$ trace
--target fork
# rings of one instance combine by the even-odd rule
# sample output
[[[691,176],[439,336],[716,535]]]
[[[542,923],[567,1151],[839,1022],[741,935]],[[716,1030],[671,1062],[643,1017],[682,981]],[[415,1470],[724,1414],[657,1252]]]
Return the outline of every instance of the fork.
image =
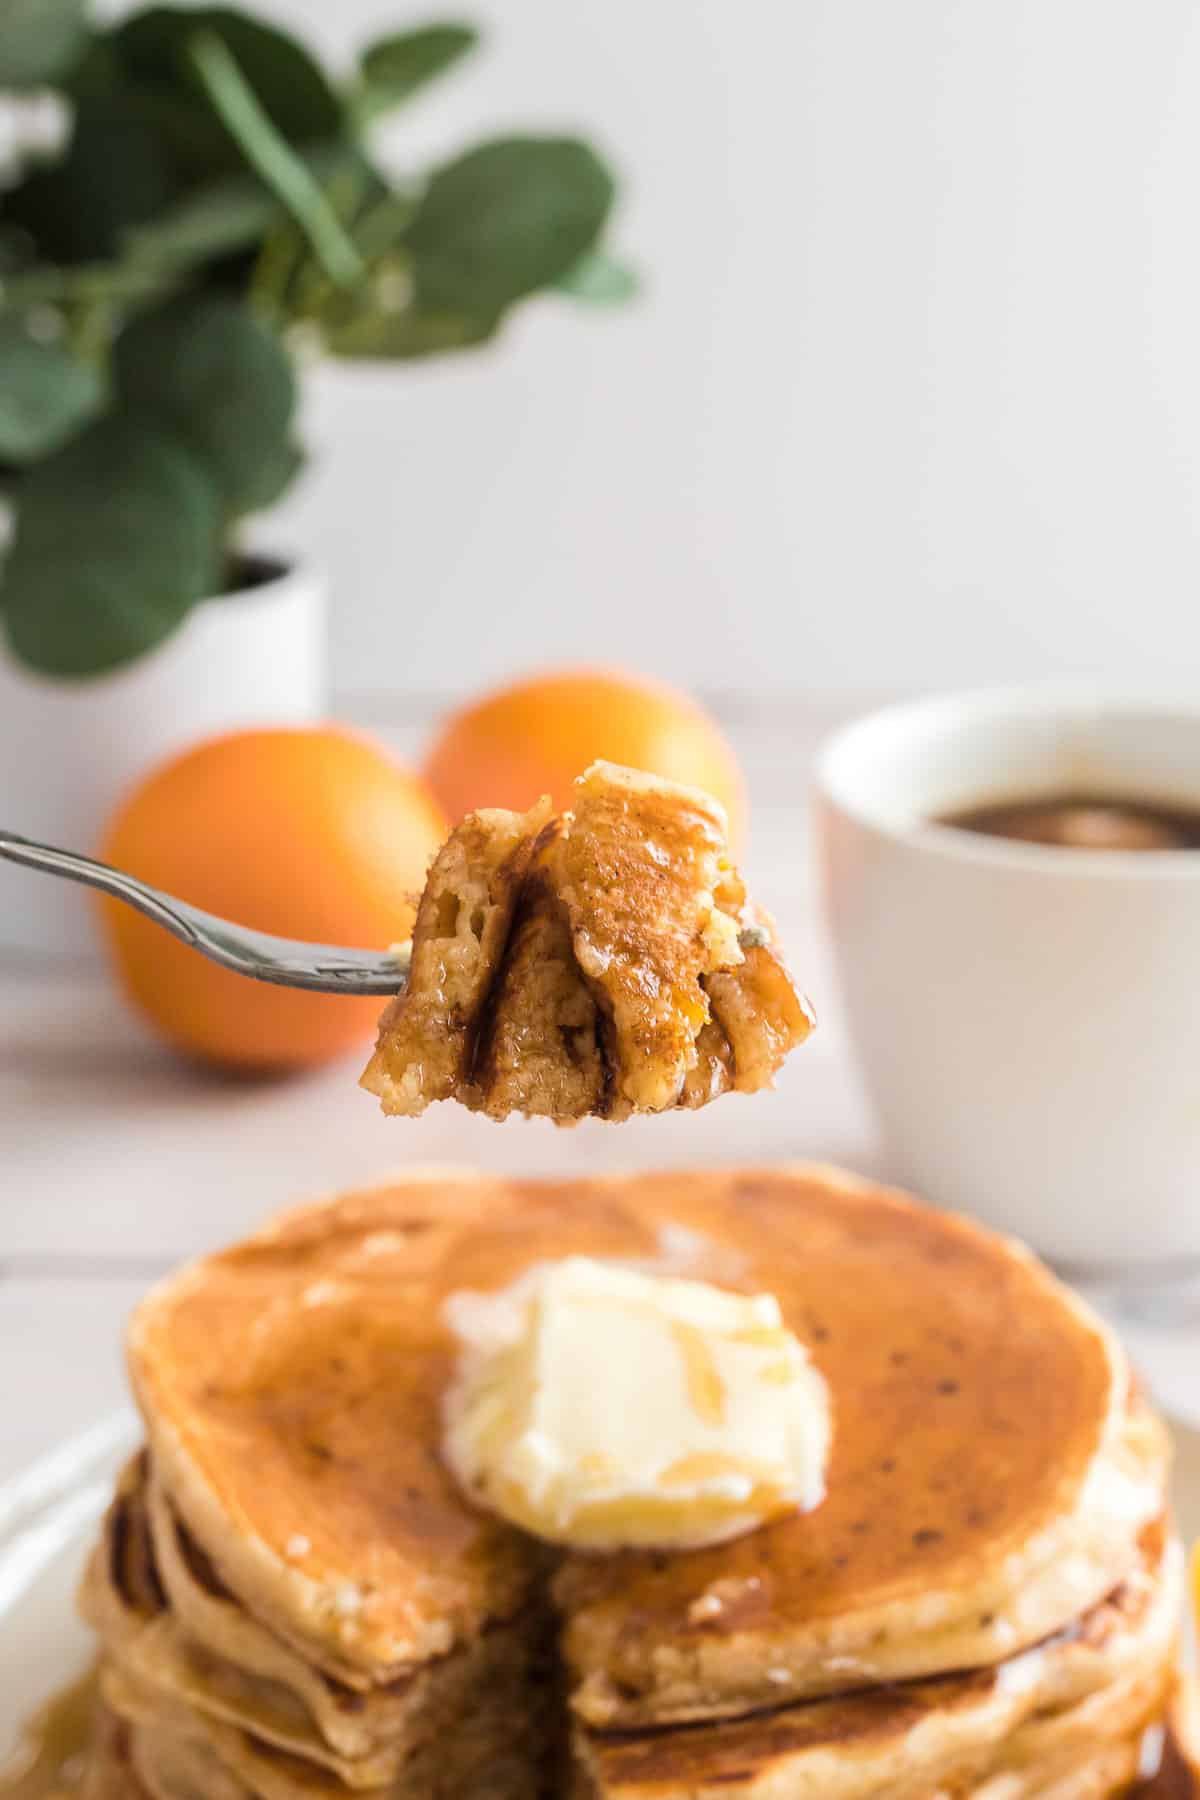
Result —
[[[0,827],[0,859],[89,886],[135,908],[191,948],[215,962],[251,979],[295,989],[349,995],[392,995],[405,986],[411,963],[412,943],[406,942],[378,951],[315,944],[263,933],[210,914],[95,859],[36,842]],[[738,941],[743,951],[768,944],[771,935],[762,927],[752,924],[741,929]]]
[[[303,942],[260,932],[218,917],[164,893],[117,869],[88,857],[36,842],[0,827],[0,857],[17,864],[92,887],[135,908],[184,943],[220,965],[252,979],[290,988],[349,995],[387,995],[396,993],[406,982],[412,949],[408,942],[380,952]]]

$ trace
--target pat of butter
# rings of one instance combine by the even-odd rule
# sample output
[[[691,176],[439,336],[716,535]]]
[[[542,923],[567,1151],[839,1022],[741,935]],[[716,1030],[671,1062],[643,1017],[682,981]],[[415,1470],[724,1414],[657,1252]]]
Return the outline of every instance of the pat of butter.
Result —
[[[788,1511],[812,1509],[822,1500],[831,1429],[828,1389],[798,1340],[785,1328],[774,1297],[736,1294],[703,1283],[658,1276],[580,1257],[537,1267],[501,1295],[452,1295],[447,1318],[464,1345],[459,1373],[446,1401],[444,1455],[469,1496],[538,1537],[582,1548],[660,1547],[681,1549],[725,1541]]]

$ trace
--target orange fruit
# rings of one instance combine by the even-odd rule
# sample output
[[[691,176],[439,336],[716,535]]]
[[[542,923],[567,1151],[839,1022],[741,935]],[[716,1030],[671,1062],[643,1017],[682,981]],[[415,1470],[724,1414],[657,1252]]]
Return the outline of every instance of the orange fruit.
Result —
[[[452,822],[480,805],[526,809],[547,792],[559,811],[569,805],[570,784],[594,759],[601,758],[707,790],[725,805],[734,842],[741,840],[745,819],[744,785],[733,752],[711,719],[690,698],[667,685],[623,672],[589,668],[536,674],[489,693],[453,714],[442,726],[424,765],[430,785]]]
[[[423,782],[371,741],[336,727],[244,731],[206,741],[153,771],[121,806],[103,837],[103,860],[212,913],[266,932],[333,945],[382,948],[408,935],[429,860],[445,836],[444,816]],[[123,987],[137,1008],[166,1039],[185,1052],[238,1069],[280,1069],[318,1064],[371,1037],[383,1001],[309,994],[263,984],[220,968],[119,902],[100,901],[105,931]]]

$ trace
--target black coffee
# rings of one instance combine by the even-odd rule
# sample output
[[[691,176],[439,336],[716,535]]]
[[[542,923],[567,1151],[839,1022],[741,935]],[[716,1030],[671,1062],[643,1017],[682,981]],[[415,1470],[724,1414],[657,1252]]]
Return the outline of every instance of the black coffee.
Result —
[[[979,834],[1049,846],[1091,850],[1130,851],[1200,850],[1200,809],[1150,798],[1118,798],[1101,794],[1069,792],[1055,795],[996,802],[960,810],[939,817],[938,823]]]

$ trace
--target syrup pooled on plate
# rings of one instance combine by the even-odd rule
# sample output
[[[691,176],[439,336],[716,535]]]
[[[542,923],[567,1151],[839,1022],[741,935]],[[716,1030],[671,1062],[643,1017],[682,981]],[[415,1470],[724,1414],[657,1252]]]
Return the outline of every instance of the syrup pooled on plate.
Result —
[[[90,1734],[96,1694],[94,1670],[75,1681],[41,1706],[24,1727],[16,1749],[0,1766],[0,1800],[65,1800],[78,1791],[84,1772],[84,1760]]]
[[[1068,792],[1055,795],[991,802],[941,815],[935,822],[972,833],[1053,847],[1095,851],[1148,852],[1200,850],[1200,809],[1154,798],[1119,797],[1101,794]]]

